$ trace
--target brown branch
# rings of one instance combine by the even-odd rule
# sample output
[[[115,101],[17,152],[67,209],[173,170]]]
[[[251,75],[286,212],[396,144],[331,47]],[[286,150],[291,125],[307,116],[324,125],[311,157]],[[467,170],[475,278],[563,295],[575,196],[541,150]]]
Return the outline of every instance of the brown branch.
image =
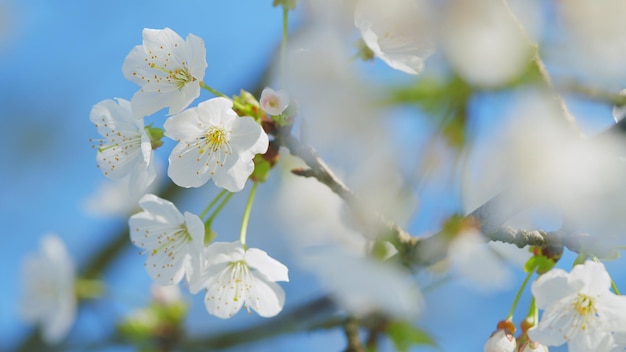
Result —
[[[346,335],[347,341],[347,347],[345,352],[363,352],[365,351],[359,335],[360,326],[358,321],[355,317],[351,317],[346,320],[344,327],[344,331]]]

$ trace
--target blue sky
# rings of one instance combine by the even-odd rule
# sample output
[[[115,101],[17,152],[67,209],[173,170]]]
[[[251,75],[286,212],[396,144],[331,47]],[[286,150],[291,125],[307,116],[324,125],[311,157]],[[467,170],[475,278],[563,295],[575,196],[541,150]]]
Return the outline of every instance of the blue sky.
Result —
[[[110,239],[109,235],[126,226],[126,218],[105,219],[86,214],[82,203],[104,179],[96,166],[95,155],[88,138],[97,137],[95,129],[88,119],[90,108],[101,100],[116,97],[130,99],[137,87],[123,78],[121,69],[124,58],[134,46],[141,44],[141,29],[170,27],[183,36],[190,32],[205,39],[208,65],[205,82],[227,94],[236,93],[241,87],[250,89],[269,61],[280,39],[281,11],[271,7],[271,0],[205,1],[90,1],[0,0],[0,117],[4,124],[0,132],[2,147],[0,151],[0,222],[4,226],[2,236],[6,240],[0,267],[0,277],[6,283],[0,293],[0,340],[3,346],[14,346],[31,330],[17,319],[16,304],[19,293],[19,265],[24,254],[36,250],[41,235],[51,232],[57,233],[67,242],[68,251],[81,263]],[[438,338],[444,351],[456,351],[474,345],[478,351],[496,323],[507,311],[516,288],[495,294],[468,290],[460,283],[454,282],[444,288],[437,289],[427,299],[427,309],[420,324]],[[141,294],[150,283],[143,269],[142,260],[130,246],[105,275],[116,287],[112,301],[87,307],[71,337],[88,339],[102,337],[101,326],[146,301]],[[253,351],[292,351],[296,345],[299,351],[341,350],[346,345],[340,330],[298,334],[253,345]],[[188,323],[190,332],[196,334],[262,322],[254,315],[240,314],[236,319],[224,321],[208,316],[201,305],[201,300],[196,299]],[[410,229],[418,233],[437,226],[425,219],[440,211],[450,212],[460,208],[455,199],[439,190],[422,196],[422,202],[433,205],[415,221]],[[320,290],[309,275],[294,269],[291,282],[284,286],[287,292],[287,309],[318,295]],[[592,128],[610,124],[610,112],[607,106],[573,103],[573,111],[606,117]],[[480,101],[478,134],[487,131],[494,102],[487,97]],[[290,264],[289,254],[281,253],[286,248],[268,233],[254,241],[268,243],[268,249]],[[222,217],[234,219],[236,229],[246,195],[234,198]],[[189,196],[181,204],[182,209],[193,211],[203,207],[203,201]],[[259,199],[270,193],[275,185],[270,182],[259,190]],[[251,223],[262,227],[267,219],[253,213]],[[377,63],[374,70],[387,74],[389,70]],[[626,281],[622,270],[615,278],[620,282]],[[205,195],[210,196],[214,188],[202,188]],[[162,123],[164,115],[162,111],[154,118]],[[218,231],[227,232],[233,229],[224,225]],[[620,262],[609,265],[616,270]],[[202,98],[211,97],[203,92]]]

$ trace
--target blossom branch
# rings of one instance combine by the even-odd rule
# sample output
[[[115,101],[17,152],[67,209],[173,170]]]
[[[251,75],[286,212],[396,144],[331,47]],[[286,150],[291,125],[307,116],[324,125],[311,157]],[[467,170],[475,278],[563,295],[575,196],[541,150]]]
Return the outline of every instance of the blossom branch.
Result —
[[[503,226],[506,221],[525,208],[529,206],[528,200],[514,196],[514,191],[510,190],[500,193],[464,217],[468,220],[472,220],[475,225],[489,240],[513,244],[521,248],[528,246],[550,247],[558,251],[567,248],[575,252],[579,251],[586,235],[560,231],[549,232],[540,230],[515,229],[507,226]],[[383,232],[396,247],[398,251],[398,257],[401,263],[411,266],[427,266],[443,259],[447,254],[447,243],[450,239],[448,235],[442,231],[426,237],[414,237],[397,225],[388,220],[381,213],[369,214],[369,219],[374,219],[375,224],[373,228]],[[292,170],[295,175],[314,178],[327,186],[344,200],[353,211],[359,214],[363,211],[358,205],[359,197],[344,184],[332,171],[319,155],[313,147],[302,143],[291,134],[280,134],[276,137],[292,154],[302,159],[309,168]],[[619,126],[615,125],[614,129],[622,130]]]
[[[294,174],[305,177],[313,177],[330,188],[335,193],[345,201],[356,214],[360,213],[357,207],[359,200],[358,196],[352,191],[337,177],[323,160],[312,146],[302,143],[292,135],[287,132],[279,132],[277,137],[280,143],[286,147],[292,155],[297,156],[305,162],[309,169],[299,169],[293,170]],[[385,233],[391,238],[403,243],[410,243],[414,241],[413,237],[403,229],[385,218],[382,214],[378,212],[374,214],[368,214],[370,219],[376,222],[374,228]]]

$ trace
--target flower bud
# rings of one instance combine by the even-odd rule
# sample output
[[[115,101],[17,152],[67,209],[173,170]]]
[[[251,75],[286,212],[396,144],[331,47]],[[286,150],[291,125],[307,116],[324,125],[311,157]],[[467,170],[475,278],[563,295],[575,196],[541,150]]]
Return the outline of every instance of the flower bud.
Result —
[[[548,347],[542,344],[530,340],[528,341],[522,345],[520,347],[518,351],[521,352],[547,352],[549,351]]]
[[[494,332],[486,343],[484,347],[484,352],[516,352],[516,341],[512,333],[508,330],[499,329]]]

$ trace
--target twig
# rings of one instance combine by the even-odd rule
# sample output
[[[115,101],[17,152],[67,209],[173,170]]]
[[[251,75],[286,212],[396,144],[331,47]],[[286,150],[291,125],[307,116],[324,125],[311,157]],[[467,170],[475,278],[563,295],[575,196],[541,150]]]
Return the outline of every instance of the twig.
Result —
[[[345,352],[364,352],[364,348],[359,335],[359,323],[357,319],[353,317],[349,317],[346,321],[344,325],[344,331],[346,335],[347,341],[347,347]]]

